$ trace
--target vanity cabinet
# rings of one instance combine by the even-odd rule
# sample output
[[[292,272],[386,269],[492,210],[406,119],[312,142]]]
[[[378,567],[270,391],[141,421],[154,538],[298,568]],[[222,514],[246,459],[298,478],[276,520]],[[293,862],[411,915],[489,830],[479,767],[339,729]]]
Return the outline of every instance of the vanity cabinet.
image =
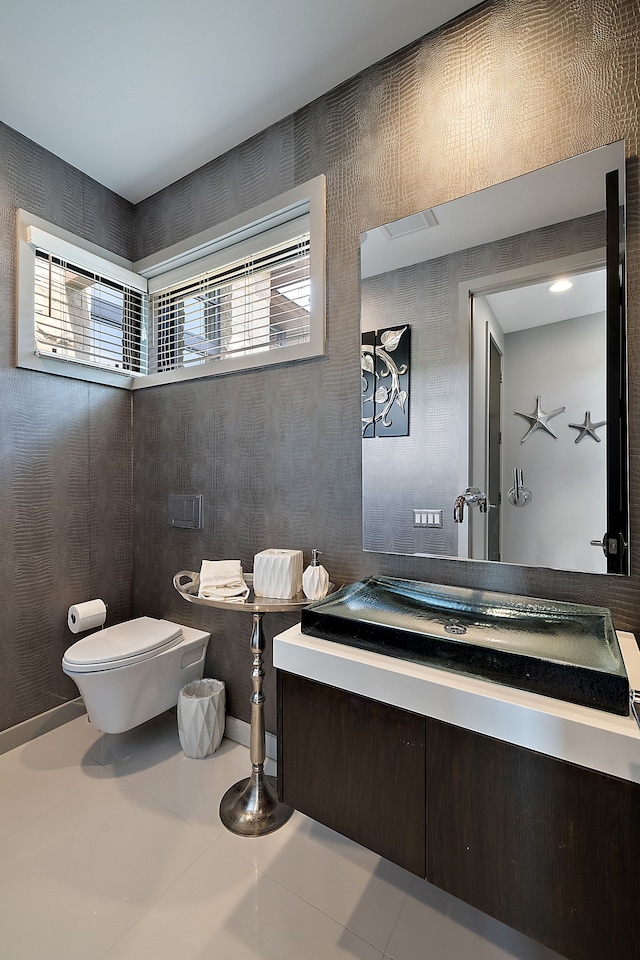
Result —
[[[572,960],[636,960],[640,954],[635,913],[640,843],[640,786],[433,719],[427,719],[427,880]]]
[[[613,777],[460,727],[279,670],[279,783],[282,800],[323,823],[572,960],[638,960],[635,908],[640,844],[640,784]]]
[[[327,826],[420,876],[425,876],[425,717],[292,674],[278,671],[279,720],[278,743],[278,781],[281,800]]]

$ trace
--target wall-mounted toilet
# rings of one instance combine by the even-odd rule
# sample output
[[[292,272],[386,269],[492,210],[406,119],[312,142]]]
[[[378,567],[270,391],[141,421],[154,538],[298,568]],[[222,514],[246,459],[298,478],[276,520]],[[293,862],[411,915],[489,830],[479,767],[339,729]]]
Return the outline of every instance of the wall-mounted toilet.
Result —
[[[139,725],[176,705],[180,689],[187,683],[203,676],[206,651],[210,635],[202,631],[165,620],[141,617],[96,632],[77,641],[66,652],[62,661],[63,671],[74,680],[84,701],[90,721],[102,732],[120,733]]]

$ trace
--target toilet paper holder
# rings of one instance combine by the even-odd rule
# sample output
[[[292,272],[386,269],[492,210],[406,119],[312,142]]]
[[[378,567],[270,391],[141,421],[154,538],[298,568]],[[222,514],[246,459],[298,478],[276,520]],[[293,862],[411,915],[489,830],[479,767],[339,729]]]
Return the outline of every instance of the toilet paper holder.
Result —
[[[71,632],[75,634],[98,628],[104,629],[108,606],[104,601],[98,598],[93,600],[83,602],[71,605],[68,610],[67,617],[67,624]]]

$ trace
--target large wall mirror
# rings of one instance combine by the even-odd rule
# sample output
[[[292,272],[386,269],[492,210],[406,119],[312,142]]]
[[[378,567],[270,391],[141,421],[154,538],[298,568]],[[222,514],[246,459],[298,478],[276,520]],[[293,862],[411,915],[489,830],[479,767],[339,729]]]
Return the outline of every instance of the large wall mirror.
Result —
[[[362,441],[363,542],[364,550],[409,555],[467,558],[596,573],[628,573],[628,513],[624,288],[625,160],[622,140],[370,231],[361,235],[362,365],[363,432]]]

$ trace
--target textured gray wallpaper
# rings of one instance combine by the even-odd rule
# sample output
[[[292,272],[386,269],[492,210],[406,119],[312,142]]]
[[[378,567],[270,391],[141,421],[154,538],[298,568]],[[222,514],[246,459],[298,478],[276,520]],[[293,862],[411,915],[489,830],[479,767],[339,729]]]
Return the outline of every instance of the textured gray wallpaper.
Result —
[[[114,623],[131,615],[132,548],[131,396],[125,391],[15,368],[15,323],[16,211],[19,206],[130,259],[133,240],[133,206],[25,138],[0,123],[0,684],[0,730],[40,713],[78,695],[76,685],[61,672],[61,657],[74,638],[67,628],[67,607],[73,602],[99,596],[109,603],[109,618]]]
[[[626,580],[490,564],[394,557],[361,551],[359,345],[359,236],[362,231],[619,138],[626,138],[629,159],[629,312],[631,380],[630,401],[632,534],[639,537],[637,332],[639,275],[637,45],[639,15],[637,0],[496,0],[483,6],[354,78],[253,140],[137,206],[138,256],[144,256],[321,173],[327,176],[328,357],[296,365],[137,392],[134,398],[135,532],[134,545],[134,605],[137,613],[157,613],[212,629],[208,672],[227,681],[230,714],[249,719],[248,617],[185,605],[170,584],[177,569],[198,569],[202,558],[238,557],[249,567],[256,552],[270,546],[303,548],[306,561],[313,546],[324,551],[323,561],[336,581],[349,581],[374,572],[609,605],[620,627],[639,628],[638,575]],[[206,525],[201,533],[168,529],[165,499],[170,492],[203,493]],[[267,726],[275,729],[272,670],[267,668]],[[292,622],[276,615],[265,625],[270,636]]]

